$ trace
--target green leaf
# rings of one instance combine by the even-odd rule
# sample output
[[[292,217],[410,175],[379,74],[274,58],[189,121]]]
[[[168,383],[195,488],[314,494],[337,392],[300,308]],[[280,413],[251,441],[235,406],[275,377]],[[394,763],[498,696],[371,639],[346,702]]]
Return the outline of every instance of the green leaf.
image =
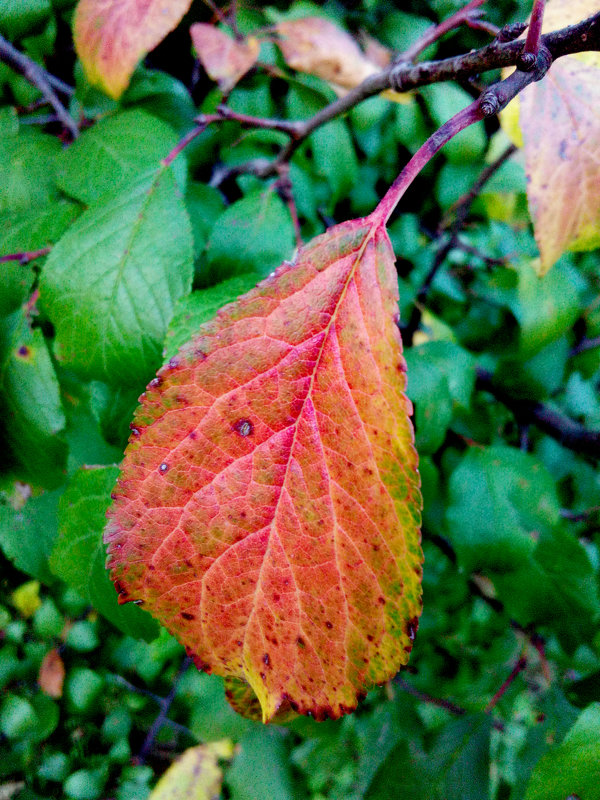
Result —
[[[50,492],[45,492],[37,497],[30,498],[21,509],[15,509],[8,505],[0,505],[0,545],[6,557],[13,561],[17,568],[46,584],[51,584],[55,580],[48,566],[48,560],[58,533],[58,504],[61,490]]]
[[[225,777],[232,800],[263,800],[267,798],[277,798],[277,800],[293,800],[302,796],[295,790],[282,733],[277,727],[267,726],[251,728],[240,742],[239,751]]]
[[[482,713],[461,716],[444,726],[427,760],[427,767],[433,780],[442,774],[444,789],[442,795],[445,800],[487,800],[490,796],[490,739],[493,721],[490,715]]]
[[[21,131],[17,135],[0,138],[0,213],[24,211],[43,206],[58,197],[55,185],[56,162],[61,149],[58,139],[35,131],[26,129]]]
[[[584,548],[574,537],[560,528],[549,531],[542,531],[532,556],[522,562],[513,573],[495,576],[494,581],[498,596],[503,602],[509,614],[523,624],[549,625],[568,651],[572,651],[579,645],[589,642],[589,633],[597,622],[600,612],[597,577]]]
[[[539,277],[528,262],[522,262],[517,265],[518,275],[518,304],[513,310],[520,323],[520,349],[524,356],[531,356],[547,344],[560,338],[565,332],[569,331],[583,310],[581,296],[583,280],[577,271],[563,259],[543,278]]]
[[[598,767],[600,763],[600,703],[594,703],[582,712],[562,743],[554,747],[538,763],[528,784],[525,800],[562,800],[575,795],[583,800],[600,800],[600,787]]]
[[[457,552],[461,564],[468,571],[487,568],[500,572],[516,569],[534,553],[540,533],[551,530],[557,523],[559,516],[559,507],[554,480],[536,458],[513,448],[502,446],[494,446],[484,449],[470,448],[450,477],[449,486],[449,501],[446,512],[446,520],[450,539]]]
[[[438,127],[472,102],[471,96],[463,89],[451,83],[427,85],[420,90],[423,96],[431,116]],[[452,139],[444,148],[444,155],[450,161],[461,163],[478,160],[483,154],[487,145],[487,139],[482,121],[470,126]]]
[[[158,165],[177,143],[178,139],[173,129],[162,120],[138,109],[119,112],[98,122],[86,131],[67,149],[62,152],[58,161],[57,184],[65,193],[90,206],[103,195],[129,183]],[[179,188],[185,187],[186,175],[186,161],[178,157],[173,164],[173,171]]]
[[[206,184],[191,181],[188,185],[185,200],[192,227],[194,243],[194,254],[197,259],[205,247],[211,231],[218,217],[224,212],[224,198],[218,190]]]
[[[56,354],[58,359],[82,376],[109,382],[145,382],[160,363],[161,346],[176,301],[189,291],[192,278],[192,236],[188,216],[170,170],[161,169],[138,178],[128,186],[102,198],[80,217],[57,244],[46,261],[40,283],[41,300],[56,329]]]
[[[316,129],[309,138],[313,154],[314,167],[318,175],[326,180],[329,190],[329,207],[332,211],[337,202],[345,197],[352,189],[356,182],[358,174],[358,163],[353,143],[346,123],[341,120],[334,120]]]
[[[66,450],[64,443],[56,435],[65,427],[65,418],[59,393],[59,386],[41,329],[32,329],[28,317],[23,309],[19,309],[10,316],[0,320],[0,403],[3,409],[2,417],[6,436],[16,459],[22,464],[27,474],[48,488],[54,488],[62,482]]]
[[[275,191],[269,190],[262,192],[256,190],[231,205],[216,221],[209,238],[207,248],[207,273],[201,277],[203,285],[209,285],[237,275],[252,272],[264,277],[281,264],[284,259],[291,257],[294,247],[294,230],[289,212]]]
[[[24,35],[36,32],[48,19],[53,10],[50,0],[20,0],[16,3],[9,0],[1,0],[0,5],[0,33],[11,41],[19,40]]]
[[[408,394],[415,407],[415,424],[417,449],[421,453],[433,453],[440,447],[444,440],[453,415],[453,402],[447,377],[437,364],[429,362],[421,357],[416,348],[411,348],[405,352],[408,377]]]
[[[432,341],[417,346],[411,349],[412,354],[411,359],[418,357],[424,364],[435,365],[445,376],[453,401],[464,408],[469,408],[475,383],[475,359],[470,353],[455,343],[448,341]]]
[[[102,540],[106,509],[110,503],[110,494],[119,471],[116,466],[82,468],[75,473],[60,500],[59,509],[59,536],[50,558],[50,569],[79,593],[88,598],[92,605],[123,632],[138,638],[152,639],[158,634],[158,626],[147,613],[134,605],[119,605],[116,592],[108,576],[105,566],[105,550]]]
[[[192,338],[201,324],[212,318],[221,308],[252,288],[257,283],[257,276],[251,272],[225,281],[213,287],[194,292],[178,301],[165,340],[164,357],[166,361],[176,354],[180,347]]]

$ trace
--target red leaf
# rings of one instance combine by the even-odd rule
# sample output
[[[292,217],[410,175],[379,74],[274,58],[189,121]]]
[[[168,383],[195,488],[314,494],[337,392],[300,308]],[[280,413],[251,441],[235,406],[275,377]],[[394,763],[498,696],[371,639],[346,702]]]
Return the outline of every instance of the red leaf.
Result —
[[[123,601],[140,600],[186,645],[202,669],[246,681],[257,695],[265,722],[289,708],[321,718],[350,712],[366,689],[391,678],[409,658],[421,605],[420,491],[398,322],[397,283],[393,252],[383,223],[383,204],[370,217],[338,225],[301,250],[296,265],[284,265],[245,296],[225,308],[152,380],[137,411],[106,533],[112,577]]]

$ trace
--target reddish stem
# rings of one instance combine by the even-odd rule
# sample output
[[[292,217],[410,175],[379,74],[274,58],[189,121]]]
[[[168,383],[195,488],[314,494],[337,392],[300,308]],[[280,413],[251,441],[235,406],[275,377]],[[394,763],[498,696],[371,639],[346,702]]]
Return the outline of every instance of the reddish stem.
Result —
[[[456,28],[474,18],[474,11],[483,4],[484,0],[471,0],[466,6],[455,13],[439,24],[431,27],[410,47],[403,53],[399,56],[401,61],[411,61],[428,47],[454,28]]]
[[[169,166],[188,144],[192,141],[206,129],[208,123],[214,121],[212,118],[207,120],[203,120],[183,137],[161,162],[164,167]]]
[[[495,707],[500,699],[504,694],[518,675],[524,670],[527,664],[526,657],[521,656],[506,679],[492,698],[486,707],[485,711],[488,713]]]
[[[388,190],[373,213],[373,217],[380,217],[383,224],[387,222],[403,195],[416,177],[439,150],[452,138],[470,125],[484,119],[485,115],[481,108],[480,101],[477,100],[456,114],[431,135],[412,157]]]
[[[534,0],[529,26],[523,53],[530,53],[537,57],[539,49],[545,5],[546,0]]]
[[[37,258],[47,255],[50,251],[52,247],[48,246],[38,250],[19,252],[2,256],[0,256],[0,263],[4,263],[14,261],[19,261],[22,266]]]

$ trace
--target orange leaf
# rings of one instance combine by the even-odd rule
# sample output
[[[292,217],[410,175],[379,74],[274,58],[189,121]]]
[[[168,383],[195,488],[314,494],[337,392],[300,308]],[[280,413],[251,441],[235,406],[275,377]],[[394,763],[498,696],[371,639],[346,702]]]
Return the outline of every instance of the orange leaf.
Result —
[[[351,712],[366,689],[391,678],[408,659],[421,607],[420,491],[399,331],[397,277],[381,205],[370,217],[336,226],[300,250],[296,265],[283,264],[275,273],[200,328],[197,337],[166,365],[150,384],[136,414],[106,532],[111,573],[122,602],[141,600],[187,647],[201,668],[248,682],[258,698],[265,722],[289,709],[322,718]]]
[[[220,89],[225,93],[229,92],[235,85],[254,65],[258,58],[260,47],[258,40],[253,37],[249,37],[243,41],[237,41],[229,37],[222,31],[210,24],[196,23],[190,27],[191,38],[198,57],[209,77],[218,83]]]
[[[41,664],[38,677],[38,683],[43,691],[51,697],[56,698],[62,697],[64,678],[65,680],[65,668],[61,657],[57,649],[54,648],[48,651]]]
[[[349,89],[357,85],[370,75],[379,72],[379,68],[368,60],[352,37],[327,19],[319,17],[309,17],[300,19],[279,22],[276,28],[281,37],[279,44],[286,63],[295,70],[315,75],[342,88]]]
[[[74,38],[76,50],[91,83],[100,87],[109,95],[116,99],[125,91],[138,61],[161,42],[169,32],[175,28],[191,5],[191,0],[79,0],[74,19]]]

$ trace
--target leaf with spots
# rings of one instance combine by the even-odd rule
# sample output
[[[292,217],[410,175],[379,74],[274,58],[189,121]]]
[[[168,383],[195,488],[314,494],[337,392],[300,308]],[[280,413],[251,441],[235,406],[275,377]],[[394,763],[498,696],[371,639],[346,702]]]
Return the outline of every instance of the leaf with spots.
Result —
[[[368,688],[391,678],[408,659],[420,610],[420,491],[398,322],[397,276],[382,209],[367,218],[337,225],[302,249],[295,265],[284,263],[275,273],[199,328],[197,336],[163,367],[149,386],[136,414],[106,532],[112,578],[123,600],[141,600],[187,647],[199,667],[247,684],[258,699],[265,722],[292,710],[322,718],[349,712]],[[236,705],[251,708],[252,701],[234,681]]]

